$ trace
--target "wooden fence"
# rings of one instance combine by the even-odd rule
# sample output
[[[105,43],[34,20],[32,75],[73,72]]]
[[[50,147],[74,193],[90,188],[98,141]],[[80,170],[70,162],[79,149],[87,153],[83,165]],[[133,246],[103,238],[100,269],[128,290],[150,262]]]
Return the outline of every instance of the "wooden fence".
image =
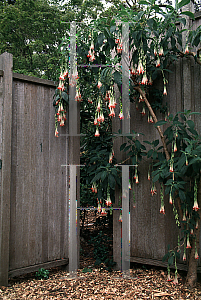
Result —
[[[172,250],[177,245],[178,229],[175,223],[172,207],[169,203],[168,195],[165,198],[165,215],[160,214],[160,195],[159,186],[157,186],[157,195],[153,196],[150,194],[151,185],[147,178],[149,163],[139,164],[139,184],[135,186],[136,207],[133,208],[132,191],[130,195],[131,234],[130,253],[130,261],[135,262],[160,266],[165,266],[168,264],[162,262],[162,258],[167,251],[167,247],[169,244]],[[166,74],[168,81],[167,89],[168,94],[164,99],[170,109],[170,113],[174,115],[178,112],[187,109],[201,113],[201,66],[195,63],[195,59],[191,58],[184,58],[174,63],[171,68],[172,73]],[[131,129],[139,133],[143,133],[146,135],[139,140],[151,141],[155,139],[160,139],[159,134],[152,124],[147,122],[147,115],[143,116],[135,109],[135,104],[131,103]],[[114,210],[113,229],[113,250],[114,259],[117,263],[117,269],[121,268],[121,223],[118,222],[119,216],[119,212]],[[127,158],[120,150],[120,146],[125,141],[123,137],[115,140],[114,145],[115,156],[118,162],[122,161]],[[192,119],[195,121],[197,129],[201,135],[201,116],[192,116]],[[120,127],[120,121],[116,117],[113,121],[113,132],[117,132]],[[201,23],[201,13],[199,12],[194,23],[192,25],[195,30]],[[180,260],[178,266],[179,269],[187,270],[187,264]],[[118,207],[120,193],[116,190],[116,201],[115,206]],[[162,80],[157,83],[157,88],[163,90],[163,83]],[[198,271],[201,271],[201,261],[199,258],[198,263]],[[158,120],[164,119],[164,116],[157,114]],[[201,257],[201,246],[199,252],[199,257]],[[149,151],[148,145],[145,146]],[[162,126],[163,131],[166,129]]]
[[[13,276],[37,270],[41,267],[47,268],[68,264],[68,197],[69,169],[61,166],[71,163],[79,163],[79,151],[74,152],[74,146],[78,147],[77,142],[70,137],[62,136],[55,138],[54,119],[53,97],[56,85],[54,82],[27,76],[12,73],[12,54],[5,53],[0,56],[0,164],[0,182],[1,186],[0,213],[0,285],[6,285],[8,281],[8,276]],[[65,135],[68,131],[68,125],[59,131]]]

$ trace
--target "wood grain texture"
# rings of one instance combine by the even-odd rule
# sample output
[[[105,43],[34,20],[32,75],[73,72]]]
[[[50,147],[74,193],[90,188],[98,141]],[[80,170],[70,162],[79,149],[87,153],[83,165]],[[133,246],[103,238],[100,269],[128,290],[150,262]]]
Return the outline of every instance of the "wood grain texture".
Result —
[[[10,274],[16,274],[15,270],[28,270],[29,266],[37,266],[41,264],[68,258],[68,217],[67,213],[68,193],[68,185],[66,175],[66,170],[60,166],[68,161],[68,145],[66,137],[55,138],[54,133],[54,109],[51,104],[54,93],[54,87],[51,85],[43,85],[32,81],[24,80],[14,77],[13,84],[13,116],[12,125],[13,129],[12,134],[12,184],[11,193],[12,197],[11,202],[12,211],[11,220],[11,233],[10,237],[12,247],[10,247]],[[62,133],[68,132],[67,126],[61,129]]]
[[[0,183],[1,187],[0,200],[0,262],[0,285],[8,285],[9,256],[10,229],[10,206],[11,184],[11,144],[12,122],[12,68],[13,64],[12,55],[8,53],[5,53],[0,56],[0,67],[4,72],[4,76],[1,80],[0,107],[1,113],[0,140],[1,145],[0,150],[0,158],[2,161],[2,167],[0,171],[1,175],[0,177],[1,181]]]

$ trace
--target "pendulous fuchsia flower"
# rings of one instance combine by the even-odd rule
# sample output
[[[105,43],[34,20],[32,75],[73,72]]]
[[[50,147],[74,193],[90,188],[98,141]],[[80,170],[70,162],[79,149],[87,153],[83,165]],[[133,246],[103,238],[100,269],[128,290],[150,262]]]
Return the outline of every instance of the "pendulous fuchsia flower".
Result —
[[[94,182],[91,188],[92,192],[97,193],[97,188],[95,183]]]
[[[186,249],[191,248],[189,237],[189,233],[187,236],[187,243],[186,248],[188,248]]]
[[[156,67],[160,67],[160,58],[158,58],[156,63]]]
[[[95,137],[99,137],[100,135],[98,127],[96,127]]]
[[[143,116],[146,114],[145,107],[144,105],[141,113],[142,117]]]
[[[98,208],[97,209],[98,213],[100,213],[102,208],[101,209],[101,205],[102,204],[98,203]]]
[[[184,53],[187,54],[189,54],[189,51],[188,44],[186,44],[185,51]]]
[[[143,85],[147,85],[148,81],[148,79],[146,73],[144,73],[143,76],[141,83]]]
[[[109,206],[113,205],[112,204],[112,202],[110,196],[108,194],[107,200],[104,201],[106,201],[106,205]]]
[[[160,213],[165,214],[165,211],[164,204],[162,204],[160,209]]]
[[[199,254],[198,256],[197,247],[195,250],[195,259],[199,259]]]
[[[173,282],[174,284],[178,284],[178,280],[177,273],[175,273],[175,277]]]
[[[140,59],[139,62],[137,69],[138,74],[143,74],[144,73],[144,69],[141,61]]]
[[[159,56],[162,56],[164,54],[163,49],[163,47],[160,47],[159,54]]]
[[[113,107],[110,111],[109,116],[114,117],[115,117],[115,114],[114,109]]]
[[[122,110],[119,114],[119,116],[120,120],[124,119],[124,116]]]
[[[167,95],[167,89],[165,84],[164,87],[163,95]]]
[[[122,213],[120,213],[119,220],[119,222],[122,222]]]
[[[170,193],[169,199],[169,203],[172,204],[173,203],[172,198],[172,193]]]
[[[197,200],[195,200],[194,203],[193,210],[198,211],[199,208]]]
[[[183,257],[183,261],[186,261],[186,253],[184,251]]]
[[[102,85],[102,84],[99,80],[97,86],[99,89],[100,89]]]
[[[157,56],[157,50],[154,46],[154,55]]]
[[[176,141],[174,143],[174,147],[173,151],[176,152],[177,152],[177,148]]]
[[[102,208],[101,214],[102,216],[106,216],[107,214],[106,210],[104,209],[106,208]]]
[[[58,131],[59,130],[55,129],[55,137],[58,137]]]
[[[169,171],[172,172],[174,172],[173,166],[173,162],[171,160],[170,164],[170,168]]]

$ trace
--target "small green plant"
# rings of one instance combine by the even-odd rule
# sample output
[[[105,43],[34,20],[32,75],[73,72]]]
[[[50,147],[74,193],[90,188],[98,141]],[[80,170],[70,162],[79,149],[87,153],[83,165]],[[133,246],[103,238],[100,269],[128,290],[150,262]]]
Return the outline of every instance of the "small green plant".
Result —
[[[49,277],[49,271],[44,269],[45,268],[40,268],[36,273],[36,275],[35,275],[37,279],[48,279]]]

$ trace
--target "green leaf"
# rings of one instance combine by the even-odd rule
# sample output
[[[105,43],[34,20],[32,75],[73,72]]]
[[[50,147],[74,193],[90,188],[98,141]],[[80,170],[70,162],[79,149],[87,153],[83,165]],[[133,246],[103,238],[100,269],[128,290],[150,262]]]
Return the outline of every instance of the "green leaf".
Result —
[[[63,92],[61,94],[62,99],[66,102],[68,103],[68,97],[67,93]]]
[[[144,5],[150,5],[150,3],[146,1],[142,0],[139,2],[139,5],[143,4]]]
[[[121,151],[126,147],[127,143],[123,143],[120,147],[120,151]]]
[[[172,256],[170,256],[168,260],[168,264],[171,265],[172,265],[174,261],[174,257]]]
[[[141,146],[141,143],[137,140],[135,140],[135,144],[137,149],[140,150]]]
[[[159,145],[159,140],[158,139],[154,141],[153,142],[154,147],[157,147],[158,143]]]
[[[107,175],[107,171],[103,171],[101,175],[101,180],[104,181],[104,179],[105,179]]]
[[[114,77],[114,81],[117,85],[121,85],[122,83],[122,77],[120,73],[116,71],[115,71],[113,75]]]
[[[114,190],[115,188],[116,183],[115,179],[113,175],[109,174],[108,179],[108,183],[110,187],[110,188]]]
[[[186,200],[186,196],[184,192],[181,190],[179,190],[179,196],[182,201],[185,201]]]
[[[156,160],[157,156],[157,152],[155,150],[153,153],[153,159]]]
[[[160,174],[158,174],[153,178],[153,182],[159,181],[158,180],[160,176]]]
[[[178,8],[180,8],[190,3],[190,0],[182,0],[182,1],[178,3]]]
[[[195,20],[194,14],[192,12],[188,11],[183,11],[185,12],[181,12],[181,14],[189,16],[191,19]]]
[[[165,262],[169,257],[169,252],[168,252],[163,256],[162,261]]]
[[[116,29],[116,25],[114,25],[110,27],[110,33],[113,33]]]
[[[162,120],[157,122],[154,124],[155,127],[163,125],[167,123],[167,121]]]
[[[187,122],[188,126],[192,129],[194,129],[195,125],[193,121],[192,120],[188,120]]]

